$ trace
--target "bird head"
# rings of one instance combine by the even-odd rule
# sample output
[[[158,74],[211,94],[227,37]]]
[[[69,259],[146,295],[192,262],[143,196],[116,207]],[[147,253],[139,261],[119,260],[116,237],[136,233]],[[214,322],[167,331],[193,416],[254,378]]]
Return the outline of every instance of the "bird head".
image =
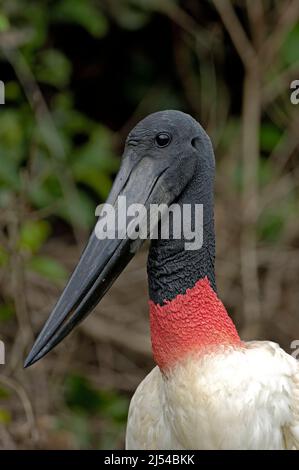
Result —
[[[203,129],[190,115],[177,111],[162,111],[150,115],[137,124],[127,138],[120,168],[106,203],[99,212],[99,219],[76,267],[52,312],[45,324],[25,362],[25,368],[40,359],[72,331],[74,327],[86,317],[101,299],[140,247],[143,240],[129,235],[137,228],[128,217],[124,218],[125,231],[121,234],[115,229],[116,236],[112,238],[105,238],[98,233],[107,207],[115,209],[116,218],[121,220],[122,214],[117,204],[120,197],[125,198],[127,207],[133,204],[143,205],[146,211],[146,217],[140,218],[137,229],[145,231],[146,239],[149,235],[149,230],[143,226],[148,222],[148,210],[151,204],[164,204],[168,206],[177,200],[192,179],[198,165],[208,166],[213,170],[214,164],[213,153],[205,152],[205,147],[210,145],[209,139]]]

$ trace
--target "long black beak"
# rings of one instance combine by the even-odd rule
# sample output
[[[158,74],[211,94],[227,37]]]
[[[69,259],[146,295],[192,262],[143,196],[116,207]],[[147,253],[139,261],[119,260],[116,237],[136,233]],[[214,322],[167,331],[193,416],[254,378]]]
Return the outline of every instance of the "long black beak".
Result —
[[[132,258],[142,243],[142,240],[132,240],[127,234],[123,239],[117,236],[113,239],[98,239],[94,229],[78,264],[47,321],[37,339],[23,366],[28,367],[40,359],[59,343],[63,338],[71,332],[74,327],[86,317],[101,299]],[[147,209],[150,203],[168,203],[170,196],[163,181],[167,172],[167,164],[149,157],[145,157],[134,163],[130,162],[134,159],[126,155],[108,198],[107,203],[116,205],[118,196],[126,196],[127,207],[133,203],[143,204]]]

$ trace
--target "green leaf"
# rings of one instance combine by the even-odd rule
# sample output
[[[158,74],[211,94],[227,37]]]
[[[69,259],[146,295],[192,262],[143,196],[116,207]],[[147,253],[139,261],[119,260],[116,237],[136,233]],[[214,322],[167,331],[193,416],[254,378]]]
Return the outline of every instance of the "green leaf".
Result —
[[[21,98],[22,94],[22,92],[19,83],[15,81],[5,82],[5,96],[6,100],[16,101]]]
[[[297,217],[298,211],[298,202],[295,197],[294,193],[289,193],[288,197],[285,198],[278,202],[274,207],[270,207],[266,209],[262,212],[258,221],[257,227],[259,238],[264,241],[272,243],[279,242],[281,236],[285,227],[289,220],[292,220]]]
[[[9,257],[9,256],[6,250],[0,245],[0,266],[5,266],[7,264]]]
[[[125,422],[128,410],[128,399],[125,397],[114,392],[103,390],[96,390],[86,378],[78,375],[71,375],[66,379],[65,390],[65,400],[69,408],[88,413],[99,413],[104,416],[117,422]]]
[[[20,240],[19,244],[20,248],[33,253],[36,253],[47,239],[49,237],[51,230],[50,224],[46,221],[42,220],[36,221],[28,221],[23,224],[20,231]]]
[[[20,184],[18,169],[16,164],[12,159],[8,158],[9,151],[6,152],[0,149],[0,185],[13,190],[18,191]]]
[[[74,109],[73,110],[73,106],[72,99],[68,93],[62,93],[57,95],[53,101],[53,113],[56,123],[62,131],[68,135],[73,136],[77,134],[85,134],[88,136],[91,132],[93,127],[97,126],[98,124],[93,123],[87,116]]]
[[[33,271],[49,279],[58,283],[61,281],[65,281],[68,277],[68,273],[66,269],[57,261],[49,257],[43,256],[34,256],[28,264],[28,269]]]
[[[235,189],[237,193],[241,193],[243,185],[243,172],[242,165],[240,161],[237,161],[234,167],[232,174],[232,182]]]
[[[273,242],[277,241],[279,238],[284,226],[284,218],[281,214],[271,211],[263,214],[263,219],[259,222],[258,226],[258,230],[259,238],[264,241]]]
[[[65,401],[69,408],[74,409],[80,410],[91,413],[97,411],[99,404],[99,396],[97,391],[93,389],[93,388],[87,379],[81,376],[77,375],[70,375],[67,379],[65,385]]]
[[[8,304],[0,304],[0,321],[6,321],[13,317],[15,313],[15,311],[12,305]]]
[[[3,145],[15,148],[15,146],[21,143],[24,135],[23,132],[24,127],[24,123],[22,123],[22,115],[16,110],[6,109],[8,110],[1,110],[1,121],[0,132],[1,146],[3,149]]]
[[[8,410],[1,408],[0,409],[0,423],[6,425],[10,423],[11,421],[11,414]]]
[[[18,9],[17,12],[18,18],[17,19],[26,25],[30,25],[31,33],[30,41],[25,44],[23,49],[27,59],[29,63],[33,63],[36,55],[36,51],[41,49],[45,43],[47,38],[48,33],[49,19],[49,12],[51,11],[51,7],[47,3],[42,6],[41,2],[28,1],[23,7]]]
[[[53,12],[54,19],[65,22],[77,23],[87,30],[92,35],[99,38],[105,36],[108,30],[108,23],[106,18],[98,7],[90,0],[63,0],[58,3]]]
[[[0,32],[3,32],[8,30],[10,26],[9,19],[2,13],[0,13]]]
[[[105,414],[116,422],[121,423],[125,423],[126,421],[128,410],[129,403],[127,398],[123,396],[119,395],[112,394],[110,397],[110,401],[106,406]]]
[[[260,142],[261,150],[267,152],[271,152],[276,146],[279,142],[281,138],[282,134],[282,131],[274,125],[270,123],[268,124],[263,124],[261,128],[260,137]]]
[[[0,399],[3,400],[9,398],[11,396],[11,392],[6,388],[2,386],[0,388]]]
[[[71,73],[71,64],[64,54],[57,50],[53,49],[46,49],[39,54],[38,59],[38,65],[36,68],[36,76],[38,81],[46,83],[53,85],[57,87],[62,87],[66,86],[69,82],[70,77]]]
[[[281,50],[283,59],[285,64],[287,65],[291,65],[298,61],[299,59],[299,24],[297,24],[287,35]]]
[[[51,174],[45,178],[37,181],[33,181],[32,184],[29,188],[29,197],[34,206],[41,208],[46,207],[50,205],[58,202],[62,202],[63,195],[59,181],[53,170]]]
[[[128,2],[119,2],[119,0],[113,0],[111,4],[112,13],[114,17],[118,24],[127,29],[132,31],[140,29],[146,25],[149,21],[151,17],[149,12],[141,9],[139,5]]]
[[[75,174],[77,181],[84,183],[91,187],[100,197],[103,201],[106,199],[108,195],[112,185],[112,181],[110,177],[106,175],[102,172],[96,171],[91,167],[89,168],[82,168],[80,173]]]
[[[264,160],[266,159],[260,159],[258,169],[258,177],[259,183],[262,187],[268,184],[271,180],[273,176],[273,170],[272,163],[270,159]]]
[[[219,144],[223,150],[223,152],[227,151],[230,147],[235,138],[240,134],[240,121],[233,117],[229,119],[228,120],[223,126],[220,133],[220,139]]]
[[[99,126],[98,128],[93,131],[88,142],[75,153],[71,161],[71,168],[76,181],[84,183],[91,187],[100,197],[102,200],[106,198],[111,188],[112,182],[110,175],[111,175],[117,171],[119,167],[119,160],[116,158],[112,149],[111,140],[111,132],[104,127]]]
[[[76,226],[84,228],[89,228],[96,222],[95,213],[95,206],[93,202],[90,198],[84,191],[78,190],[72,199],[64,202],[61,209],[57,212],[66,220],[75,224]]]

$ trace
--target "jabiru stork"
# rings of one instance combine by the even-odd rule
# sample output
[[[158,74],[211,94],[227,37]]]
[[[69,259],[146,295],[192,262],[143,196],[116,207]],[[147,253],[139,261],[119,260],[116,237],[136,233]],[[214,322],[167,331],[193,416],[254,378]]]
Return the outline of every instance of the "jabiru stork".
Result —
[[[120,169],[108,199],[113,205],[119,195],[125,196],[129,202],[144,204],[147,209],[153,203],[203,205],[203,243],[199,250],[186,250],[183,237],[151,240],[148,259],[149,311],[153,354],[157,365],[138,387],[131,401],[128,418],[126,440],[126,449],[299,449],[299,369],[297,360],[285,352],[275,343],[267,341],[245,342],[241,340],[231,319],[217,295],[214,270],[215,250],[213,203],[213,188],[215,165],[213,150],[209,137],[200,125],[190,115],[171,110],[154,113],[142,120],[131,132],[127,139]],[[90,313],[137,251],[142,242],[128,238],[98,240],[94,230],[79,262],[53,311],[42,330],[25,362],[25,368],[40,359],[56,345],[81,321]]]

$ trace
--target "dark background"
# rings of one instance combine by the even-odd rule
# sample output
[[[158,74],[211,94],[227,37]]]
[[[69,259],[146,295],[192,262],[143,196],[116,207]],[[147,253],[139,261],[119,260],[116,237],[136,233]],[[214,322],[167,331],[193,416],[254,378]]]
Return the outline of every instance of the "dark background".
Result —
[[[6,86],[6,102],[0,109],[0,337],[6,344],[6,364],[0,366],[0,448],[122,448],[128,403],[138,384],[152,367],[147,315],[147,291],[145,270],[146,248],[137,256],[88,320],[40,363],[24,371],[22,363],[76,262],[95,220],[95,207],[106,198],[118,168],[124,140],[132,127],[149,112],[172,108],[190,113],[204,126],[213,141],[217,163],[216,200],[217,247],[217,276],[220,295],[244,339],[270,339],[278,342],[290,353],[292,340],[299,339],[299,256],[298,189],[299,107],[290,103],[290,82],[299,78],[299,0],[270,1],[182,0],[65,0],[55,1],[1,0],[0,5],[0,78]]]

